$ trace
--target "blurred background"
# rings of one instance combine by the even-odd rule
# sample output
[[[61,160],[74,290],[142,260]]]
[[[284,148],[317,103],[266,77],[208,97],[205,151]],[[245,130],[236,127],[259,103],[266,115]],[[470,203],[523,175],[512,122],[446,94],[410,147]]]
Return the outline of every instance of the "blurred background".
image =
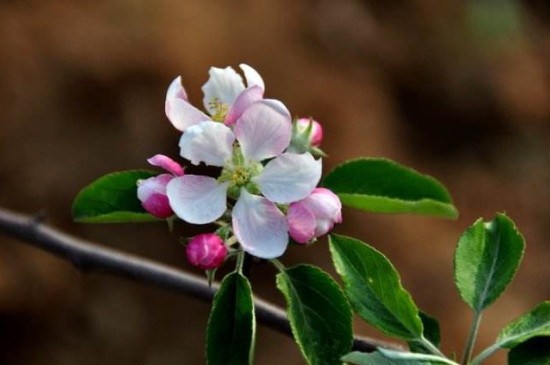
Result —
[[[169,82],[180,73],[191,100],[199,106],[209,67],[247,63],[259,70],[267,83],[267,96],[283,100],[294,115],[315,117],[325,127],[325,171],[344,160],[360,156],[386,156],[438,178],[448,187],[462,216],[456,221],[397,215],[376,215],[347,209],[337,232],[358,237],[380,249],[393,261],[420,308],[441,320],[444,351],[460,354],[473,316],[453,288],[452,255],[460,233],[478,217],[491,218],[496,211],[505,211],[514,219],[528,243],[525,260],[510,288],[484,316],[477,348],[488,346],[507,322],[550,296],[550,53],[550,7],[545,0],[442,1],[428,0],[359,1],[304,0],[69,1],[5,0],[0,3],[0,206],[31,214],[45,210],[48,222],[77,236],[189,270],[183,248],[163,225],[83,225],[71,223],[71,202],[81,187],[110,171],[147,167],[145,159],[157,153],[178,157],[178,134],[164,116],[164,95]],[[204,335],[210,305],[192,299],[111,277],[77,272],[70,264],[0,235],[0,364],[204,364]],[[260,326],[255,354],[256,364],[304,364],[293,340]],[[325,239],[309,248],[290,248],[284,263],[310,262],[333,273]],[[284,299],[274,287],[274,268],[261,264],[252,270],[254,292],[281,305]],[[380,337],[379,333],[357,319],[356,333]],[[505,358],[502,353],[486,362],[491,365],[502,364]],[[183,226],[179,230],[191,236],[199,230]]]

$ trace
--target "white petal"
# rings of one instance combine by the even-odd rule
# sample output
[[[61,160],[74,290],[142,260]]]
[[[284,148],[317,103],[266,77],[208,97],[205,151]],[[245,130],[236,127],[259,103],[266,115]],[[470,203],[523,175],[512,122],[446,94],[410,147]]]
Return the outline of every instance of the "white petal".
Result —
[[[263,100],[255,103],[248,107],[237,121],[234,129],[235,135],[239,141],[242,148],[243,155],[248,159],[259,161],[280,155],[288,146],[290,142],[292,128],[290,115],[282,114],[277,107],[276,109],[269,103]]]
[[[183,132],[189,127],[197,124],[212,119],[183,99],[174,98],[172,99],[167,99],[165,103],[165,109],[166,115],[175,128]]]
[[[203,162],[208,165],[215,166],[223,166],[228,158],[232,156],[232,146],[235,138],[230,128],[218,122],[208,121],[189,127],[182,136],[179,143],[181,156],[189,160],[195,165]]]
[[[187,101],[188,99],[187,94],[182,84],[181,80],[181,76],[177,76],[171,83],[168,88],[166,96],[166,100],[176,99],[176,98],[185,100]]]
[[[222,216],[226,209],[226,195],[229,182],[219,184],[216,179],[210,177],[194,175],[185,175],[173,179],[169,182],[166,189],[168,198],[172,209],[178,217],[187,222],[194,224],[205,224],[213,222]]]
[[[275,258],[281,256],[285,251],[289,241],[287,224],[283,213],[279,210],[275,204],[262,197],[253,195],[242,189],[241,194],[233,209],[233,229],[237,239],[245,251],[254,256],[267,259]]]
[[[211,67],[209,71],[209,79],[202,87],[204,95],[203,103],[205,108],[213,115],[216,111],[210,103],[218,101],[228,106],[232,105],[237,96],[245,89],[242,78],[232,67],[221,68]]]
[[[255,86],[246,89],[238,96],[233,104],[230,108],[225,118],[225,124],[229,126],[234,124],[242,115],[247,108],[254,103],[263,99],[263,90],[259,86]]]
[[[309,195],[314,189],[320,180],[322,171],[322,163],[321,159],[315,160],[310,153],[299,154],[289,153],[285,153],[269,162],[258,176],[253,180],[258,184],[263,195],[273,202],[284,204],[294,202],[302,199]]]
[[[250,66],[246,64],[240,64],[239,66],[244,73],[248,88],[255,86],[259,86],[262,90],[265,90],[265,84],[262,78],[258,72],[255,69]]]

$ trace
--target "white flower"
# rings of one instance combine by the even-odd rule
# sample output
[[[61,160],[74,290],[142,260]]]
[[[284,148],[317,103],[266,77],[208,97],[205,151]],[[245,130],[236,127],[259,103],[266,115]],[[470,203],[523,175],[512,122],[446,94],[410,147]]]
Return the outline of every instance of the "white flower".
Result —
[[[232,67],[220,68],[212,67],[209,72],[210,78],[202,87],[204,94],[203,105],[210,115],[206,114],[188,102],[187,94],[181,82],[181,77],[179,76],[173,80],[168,89],[165,104],[165,112],[168,118],[175,128],[183,132],[192,125],[211,120],[223,122],[231,126],[239,118],[247,107],[263,98],[265,87],[262,77],[253,68],[245,64],[239,65],[245,76],[247,85],[246,89],[242,78]]]

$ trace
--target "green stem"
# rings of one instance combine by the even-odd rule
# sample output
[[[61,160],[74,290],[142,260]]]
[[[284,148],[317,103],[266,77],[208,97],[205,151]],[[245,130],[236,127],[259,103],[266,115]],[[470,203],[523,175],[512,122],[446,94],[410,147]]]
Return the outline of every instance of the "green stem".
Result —
[[[462,360],[460,364],[465,365],[469,363],[471,359],[475,343],[482,316],[481,311],[474,311],[474,317],[472,326],[470,330],[464,350]]]
[[[275,259],[271,259],[270,262],[281,272],[285,272],[285,267],[279,260]]]
[[[435,355],[445,358],[447,357],[433,344],[428,340],[426,338],[422,337],[420,340],[420,342],[425,349],[429,351],[431,354]]]
[[[470,364],[471,365],[478,365],[482,362],[488,357],[501,348],[498,344],[494,344],[483,351],[476,357],[474,358]]]
[[[235,271],[241,274],[242,274],[243,265],[244,261],[245,254],[244,251],[240,251],[237,255],[237,258]]]

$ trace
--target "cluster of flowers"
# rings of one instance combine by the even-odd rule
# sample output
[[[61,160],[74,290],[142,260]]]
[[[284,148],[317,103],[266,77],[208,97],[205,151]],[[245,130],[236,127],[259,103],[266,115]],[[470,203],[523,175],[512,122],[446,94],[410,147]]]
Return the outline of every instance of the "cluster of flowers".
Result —
[[[264,98],[265,83],[257,71],[245,64],[240,64],[246,81],[232,68],[210,68],[208,81],[203,85],[205,113],[190,104],[180,77],[176,78],[169,87],[166,95],[165,112],[172,125],[183,133],[179,143],[181,156],[195,165],[204,164],[222,168],[218,178],[184,173],[182,166],[167,156],[157,155],[147,160],[150,164],[165,169],[166,173],[138,182],[137,194],[145,210],[160,218],[167,218],[174,215],[191,224],[206,224],[215,222],[227,228],[221,236],[215,233],[201,234],[191,239],[187,246],[187,256],[190,263],[204,270],[216,268],[222,264],[230,250],[243,250],[256,257],[269,259],[281,256],[287,248],[290,236],[298,243],[305,244],[330,231],[335,223],[341,222],[341,203],[336,195],[327,189],[316,187],[321,177],[322,161],[312,155],[321,155],[322,128],[318,122],[308,118],[299,119],[292,123],[291,115],[283,103],[277,100]]]

